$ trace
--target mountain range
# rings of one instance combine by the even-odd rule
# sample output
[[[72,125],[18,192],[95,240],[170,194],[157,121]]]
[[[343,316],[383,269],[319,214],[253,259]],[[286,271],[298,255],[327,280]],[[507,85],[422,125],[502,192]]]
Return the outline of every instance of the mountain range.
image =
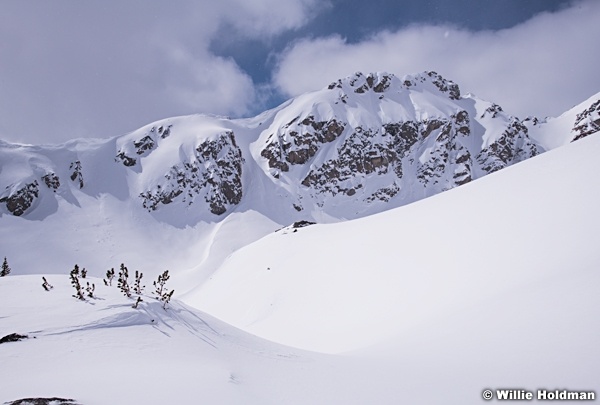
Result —
[[[227,215],[242,209],[270,212],[267,216],[280,223],[307,220],[321,222],[355,218],[407,204],[458,186],[598,131],[599,104],[596,96],[559,117],[542,121],[534,117],[521,120],[504,112],[501,106],[461,92],[458,85],[433,72],[398,77],[387,73],[356,74],[333,83],[325,89],[300,96],[253,118],[237,119],[199,115],[161,120],[123,136],[94,140],[75,140],[62,145],[37,146],[0,143],[0,209],[2,214],[40,220],[54,213],[60,204],[78,204],[78,193],[94,196],[107,194],[121,200],[130,199],[136,209],[144,210],[161,221],[173,224],[219,221]]]
[[[13,272],[0,280],[0,334],[19,333],[30,339],[0,345],[4,401],[33,396],[70,396],[87,403],[166,403],[202,398],[214,403],[471,403],[481,400],[482,389],[503,387],[596,390],[599,360],[597,314],[600,257],[595,246],[600,171],[595,158],[600,149],[600,92],[556,118],[514,117],[494,103],[463,93],[457,84],[432,71],[400,77],[389,73],[354,74],[251,118],[237,119],[200,114],[157,121],[125,135],[98,139],[78,139],[59,145],[22,145],[0,141],[0,256],[7,256]],[[123,263],[151,280],[168,268],[175,299],[166,311],[148,294],[136,310],[133,301],[100,281],[107,270]],[[80,302],[71,296],[68,274],[75,264],[87,268],[97,296]],[[41,288],[41,275],[56,287],[49,292]]]

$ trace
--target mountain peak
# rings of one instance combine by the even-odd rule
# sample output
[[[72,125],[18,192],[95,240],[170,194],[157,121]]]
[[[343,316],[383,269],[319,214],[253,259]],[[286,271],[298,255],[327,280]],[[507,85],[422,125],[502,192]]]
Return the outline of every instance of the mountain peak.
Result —
[[[383,93],[389,90],[398,92],[405,90],[420,90],[425,89],[443,94],[453,100],[457,100],[461,98],[459,86],[452,81],[444,78],[435,71],[428,71],[414,75],[406,75],[401,78],[397,77],[393,74],[385,72],[378,72],[366,74],[359,72],[332,83],[327,87],[329,90],[338,89],[342,89],[359,94],[370,92],[379,93]]]

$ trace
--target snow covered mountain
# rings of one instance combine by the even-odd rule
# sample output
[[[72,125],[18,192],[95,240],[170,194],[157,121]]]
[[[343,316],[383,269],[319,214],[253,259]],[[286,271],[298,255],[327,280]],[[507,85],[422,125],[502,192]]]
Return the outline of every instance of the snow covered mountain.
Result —
[[[322,90],[308,93],[252,118],[238,119],[201,115],[163,119],[125,135],[104,139],[79,139],[60,145],[23,145],[0,142],[0,254],[10,255],[13,263],[21,269],[35,269],[40,265],[39,256],[56,258],[43,264],[46,272],[64,272],[76,263],[85,264],[96,277],[124,261],[134,268],[143,268],[155,275],[170,267],[181,273],[179,290],[185,292],[204,282],[230,253],[277,229],[299,221],[326,223],[357,218],[395,208],[461,185],[597,131],[599,94],[555,119],[529,118],[523,121],[504,112],[500,106],[461,92],[458,85],[433,72],[399,77],[386,73],[358,74],[336,81]],[[22,252],[24,245],[36,250],[37,256]]]
[[[156,122],[124,136],[102,140],[76,140],[59,146],[35,146],[0,144],[1,171],[0,176],[0,214],[42,219],[55,212],[60,204],[78,204],[75,190],[93,196],[108,194],[119,199],[130,199],[163,222],[174,223],[184,207],[194,206],[186,210],[187,224],[221,220],[225,215],[240,209],[269,210],[275,198],[279,213],[272,216],[277,223],[297,219],[322,221],[355,218],[409,203],[455,187],[536,155],[546,149],[529,136],[528,128],[518,119],[503,112],[501,107],[469,95],[462,96],[457,85],[433,72],[399,78],[390,74],[356,74],[331,84],[328,88],[301,96],[254,118],[241,120],[203,116],[180,117]],[[582,136],[598,129],[593,126],[580,129]]]
[[[600,138],[594,135],[600,128],[600,93],[556,118],[514,118],[497,105],[460,92],[458,85],[432,72],[400,77],[389,74],[355,74],[247,120],[198,115],[160,120],[124,136],[40,146],[0,143],[0,258],[7,256],[13,272],[0,280],[0,401],[60,397],[84,404],[181,403],[196,401],[231,404],[354,404],[377,403],[462,404],[480,401],[483,388],[503,388],[596,390],[599,372],[598,325],[600,258],[595,242],[598,227]],[[169,268],[175,295],[167,311],[146,292],[140,305],[100,281],[108,269],[122,263],[143,273],[148,281]],[[75,299],[68,275],[75,262],[86,269],[96,288],[94,298]],[[55,287],[48,292],[41,287],[42,275]],[[28,336],[20,341],[3,341],[13,334]]]
[[[40,265],[37,255],[23,254],[22,245],[34,247],[40,256],[57,258],[44,265],[47,272],[63,272],[79,262],[97,276],[124,261],[134,268],[143,268],[155,275],[170,267],[182,272],[180,291],[187,291],[206,280],[230,253],[277,229],[299,221],[327,223],[367,216],[425,198],[461,185],[597,131],[599,94],[555,119],[519,119],[504,112],[500,106],[461,92],[458,85],[433,72],[399,77],[386,73],[356,74],[337,81],[322,90],[308,93],[252,118],[238,119],[201,115],[163,119],[125,135],[104,139],[79,139],[60,145],[23,145],[0,142],[0,236],[3,250],[20,269],[35,269]]]
[[[25,232],[30,245],[61,254],[56,270],[93,256],[89,267],[102,269],[110,265],[111,257],[120,257],[142,267],[148,264],[167,266],[170,249],[161,240],[180,240],[179,246],[194,246],[193,252],[176,264],[185,268],[212,267],[211,241],[198,242],[198,234],[211,235],[231,227],[252,223],[241,243],[232,242],[231,251],[275,229],[300,220],[323,223],[361,217],[401,206],[455,187],[597,131],[598,127],[598,94],[556,119],[519,119],[504,112],[500,106],[461,92],[458,85],[433,72],[400,77],[383,73],[365,75],[360,73],[337,81],[322,90],[302,95],[251,119],[237,119],[199,115],[157,121],[124,136],[96,140],[82,139],[59,145],[32,146],[0,142],[0,236],[8,241],[5,250],[17,251],[20,243],[9,236]],[[56,237],[56,226],[62,229],[57,239],[68,240],[72,234],[81,235],[73,247],[47,241]],[[28,269],[36,264],[29,255],[12,259]],[[132,254],[124,247],[132,244],[132,240],[141,241],[134,247],[139,254]],[[176,232],[172,229],[203,228],[198,232]]]
[[[595,158],[600,152],[600,136],[589,136],[468,184],[403,207],[351,221],[284,228],[258,239],[270,227],[259,214],[235,213],[217,224],[184,228],[154,227],[144,216],[132,216],[128,202],[97,196],[88,200],[76,188],[73,193],[81,207],[69,203],[41,221],[7,215],[3,216],[2,254],[7,245],[9,258],[30,255],[37,264],[30,268],[11,260],[12,274],[0,278],[0,401],[13,401],[25,398],[72,398],[77,404],[152,404],[202,402],[225,404],[448,404],[483,403],[482,390],[510,388],[528,390],[598,392],[599,359],[600,258],[597,247],[600,166]],[[71,268],[55,269],[62,245],[84,254],[87,262],[102,259],[109,239],[117,260],[130,249],[133,256],[148,255],[157,262],[166,253],[174,271],[171,282],[191,279],[179,262],[197,260],[189,251],[223,258],[208,280],[182,297],[178,294],[166,310],[146,291],[138,308],[114,286],[106,286],[96,277],[87,276],[96,286],[93,298],[74,299],[67,272]],[[249,229],[255,229],[255,243],[243,242]],[[5,342],[3,338],[14,333],[27,338]],[[39,245],[31,244],[37,237],[36,230],[47,238]],[[45,276],[54,288],[44,291],[41,276]],[[231,240],[243,245],[231,253]],[[83,250],[98,235],[91,251]],[[180,302],[179,297],[208,314]],[[203,249],[206,238],[211,240],[210,248]],[[149,269],[158,264],[147,262],[144,272]],[[307,352],[301,348],[331,353]]]

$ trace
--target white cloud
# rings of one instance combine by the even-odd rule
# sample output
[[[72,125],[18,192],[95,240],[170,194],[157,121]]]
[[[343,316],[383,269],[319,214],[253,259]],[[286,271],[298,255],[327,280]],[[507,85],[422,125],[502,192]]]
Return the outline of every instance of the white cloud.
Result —
[[[234,60],[215,56],[205,52],[201,54],[192,54],[186,50],[174,46],[164,52],[169,60],[169,69],[164,81],[164,94],[169,97],[179,110],[185,113],[198,112],[207,112],[225,114],[241,115],[248,112],[248,107],[255,99],[254,85],[251,78],[237,66]]]
[[[304,25],[318,12],[330,6],[327,1],[311,0],[228,0],[221,3],[226,11],[227,19],[230,23],[246,34],[254,37],[258,37],[264,35],[273,35],[286,30],[299,28]],[[230,10],[235,10],[235,13],[231,13]]]
[[[323,87],[333,81],[358,71],[387,71],[400,75],[434,70],[459,84],[463,92],[472,92],[483,98],[499,103],[509,112],[520,116],[533,115],[557,115],[600,90],[600,77],[597,73],[600,59],[596,43],[600,35],[600,1],[589,0],[575,3],[572,7],[553,13],[542,13],[513,28],[497,31],[472,32],[449,26],[413,26],[393,32],[385,31],[353,44],[338,36],[302,40],[292,45],[279,56],[279,62],[273,76],[274,83],[285,95],[292,96]]]
[[[233,115],[243,114],[253,107],[257,92],[249,75],[240,69],[234,60],[220,57],[211,52],[210,45],[219,35],[228,35],[232,38],[246,37],[261,40],[301,26],[309,21],[315,11],[317,0],[224,0],[217,2],[209,0],[182,0],[174,2],[131,0],[121,2],[56,0],[52,2],[24,2],[20,0],[5,0],[0,15],[0,138],[16,141],[35,142],[59,142],[78,137],[118,135],[160,118],[199,112]]]

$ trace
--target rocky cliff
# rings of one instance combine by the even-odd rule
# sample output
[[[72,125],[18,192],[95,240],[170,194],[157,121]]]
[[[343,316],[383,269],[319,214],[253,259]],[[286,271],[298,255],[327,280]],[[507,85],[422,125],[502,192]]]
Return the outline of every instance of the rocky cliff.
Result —
[[[41,147],[0,143],[0,214],[27,217],[37,211],[37,218],[51,215],[60,204],[77,204],[79,192],[91,196],[111,194],[120,199],[130,199],[134,205],[152,215],[166,209],[195,216],[198,220],[217,220],[242,205],[267,211],[275,206],[292,220],[305,219],[314,220],[318,211],[338,219],[356,217],[409,203],[461,185],[537,155],[549,148],[539,143],[541,123],[536,119],[521,120],[505,112],[499,105],[462,93],[458,85],[433,71],[400,77],[388,73],[356,74],[333,82],[324,89],[300,96],[254,118],[241,120],[199,115],[162,120],[123,136],[101,140],[75,140],[63,145]],[[577,112],[569,137],[574,141],[599,131],[600,99]],[[529,136],[534,126],[538,137]]]

